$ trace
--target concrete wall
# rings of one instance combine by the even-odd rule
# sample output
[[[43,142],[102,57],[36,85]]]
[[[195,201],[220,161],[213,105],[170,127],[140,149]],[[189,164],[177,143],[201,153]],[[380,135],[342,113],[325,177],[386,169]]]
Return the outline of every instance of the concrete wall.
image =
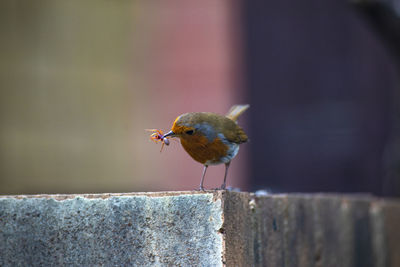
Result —
[[[400,223],[400,201],[373,198],[365,195],[279,195],[257,196],[247,193],[217,191],[199,192],[186,192],[135,193],[129,194],[7,196],[0,197],[0,266],[55,266],[66,265],[95,266],[310,266],[400,266],[400,234],[397,228]]]

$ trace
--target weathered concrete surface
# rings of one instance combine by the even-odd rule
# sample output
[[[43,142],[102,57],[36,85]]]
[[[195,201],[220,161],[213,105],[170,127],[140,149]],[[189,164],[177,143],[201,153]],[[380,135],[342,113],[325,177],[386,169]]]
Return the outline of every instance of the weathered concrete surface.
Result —
[[[43,266],[47,265],[114,266],[291,266],[341,266],[345,267],[354,266],[366,267],[371,266],[400,267],[400,201],[379,199],[363,195],[352,195],[300,194],[257,196],[247,193],[216,191],[198,192],[189,192],[76,195],[30,196],[0,196],[0,266]]]
[[[82,196],[61,200],[64,196],[31,197],[18,199],[12,198],[4,198],[0,200],[0,266],[60,266],[64,265],[91,266],[97,265],[116,266],[146,266],[150,265],[177,266],[221,266],[222,246],[223,240],[219,230],[222,225],[222,213],[221,198],[215,198],[214,193],[194,194],[188,193],[156,194],[100,195],[86,197]]]
[[[343,267],[358,266],[362,267],[375,266],[387,266],[396,267],[400,266],[400,235],[397,229],[400,225],[400,200],[384,200],[362,195],[291,194],[287,195],[273,195],[265,197],[255,198],[253,224],[256,229],[254,233],[254,266],[287,266]]]

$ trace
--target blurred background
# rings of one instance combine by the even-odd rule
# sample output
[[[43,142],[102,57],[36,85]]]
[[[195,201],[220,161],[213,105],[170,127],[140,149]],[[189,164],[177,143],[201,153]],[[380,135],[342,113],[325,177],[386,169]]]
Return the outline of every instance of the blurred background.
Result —
[[[154,128],[168,131],[177,116],[185,112],[204,111],[226,113],[233,104],[248,103],[252,106],[238,121],[249,135],[250,142],[241,146],[239,154],[232,162],[227,185],[247,190],[269,189],[273,192],[367,192],[384,196],[400,196],[400,152],[398,112],[400,30],[398,1],[386,2],[363,1],[309,0],[300,2],[285,0],[276,2],[266,1],[215,0],[192,1],[145,1],[123,0],[116,1],[4,0],[0,5],[0,194],[123,192],[136,191],[189,190],[198,188],[203,167],[188,156],[178,142],[173,142],[160,153],[161,144],[152,143],[145,129]],[[222,165],[208,168],[205,185],[208,189],[221,186],[224,170]]]

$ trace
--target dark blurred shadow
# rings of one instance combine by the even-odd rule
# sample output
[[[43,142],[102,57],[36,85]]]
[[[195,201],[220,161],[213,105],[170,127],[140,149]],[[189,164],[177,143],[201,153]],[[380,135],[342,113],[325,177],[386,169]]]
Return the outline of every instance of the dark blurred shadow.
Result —
[[[349,3],[341,1],[285,1],[244,1],[247,65],[248,69],[247,82],[252,102],[251,125],[252,185],[254,189],[269,188],[275,191],[291,192],[295,191],[312,192],[324,191],[347,192],[371,192],[378,195],[398,195],[400,190],[384,191],[384,164],[385,146],[389,139],[393,114],[391,102],[399,85],[394,60],[364,20],[360,18]]]

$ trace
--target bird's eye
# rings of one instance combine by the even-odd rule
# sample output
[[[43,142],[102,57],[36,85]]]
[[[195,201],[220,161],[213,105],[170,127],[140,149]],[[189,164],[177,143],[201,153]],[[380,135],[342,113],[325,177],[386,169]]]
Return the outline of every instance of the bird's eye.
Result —
[[[189,135],[191,135],[195,132],[192,130],[187,130],[185,133]]]

